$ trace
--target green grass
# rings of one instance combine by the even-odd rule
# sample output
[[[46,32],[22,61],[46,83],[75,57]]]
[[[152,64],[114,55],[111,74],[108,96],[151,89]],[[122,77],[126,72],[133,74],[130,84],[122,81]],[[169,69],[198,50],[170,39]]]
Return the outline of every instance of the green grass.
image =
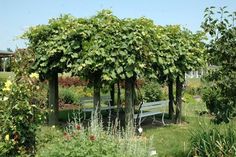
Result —
[[[210,121],[208,117],[201,117],[196,114],[200,111],[205,110],[204,106],[202,102],[197,103],[194,99],[190,99],[188,103],[184,103],[183,106],[183,111],[184,121],[183,123],[178,125],[174,124],[170,124],[163,127],[155,127],[155,126],[144,129],[144,135],[148,137],[152,137],[153,139],[153,145],[156,150],[161,157],[180,157],[187,156],[187,154],[189,150],[189,139],[191,135],[191,130],[192,130],[200,125],[199,123],[209,123],[209,120]]]
[[[163,127],[151,126],[150,128],[150,126],[146,128],[144,126],[144,136],[151,137],[152,137],[153,141],[153,145],[156,150],[157,151],[159,156],[164,157],[183,157],[188,155],[190,147],[190,139],[193,132],[197,128],[203,127],[204,128],[209,128],[214,126],[221,129],[225,129],[228,125],[235,126],[236,121],[232,121],[232,123],[230,124],[215,125],[211,123],[210,119],[213,118],[208,115],[205,115],[201,116],[198,114],[202,111],[206,111],[205,104],[201,101],[196,101],[193,99],[189,99],[188,102],[183,104],[183,117],[184,121],[183,123],[178,125],[174,124],[170,124]]]
[[[9,77],[13,77],[14,75],[14,73],[12,72],[0,72],[0,81],[3,80],[5,80],[9,78]]]

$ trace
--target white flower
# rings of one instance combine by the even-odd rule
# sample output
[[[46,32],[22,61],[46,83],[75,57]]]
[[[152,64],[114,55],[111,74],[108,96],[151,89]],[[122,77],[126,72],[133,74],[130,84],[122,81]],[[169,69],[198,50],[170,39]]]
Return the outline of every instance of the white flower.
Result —
[[[140,127],[139,126],[138,131],[140,134],[143,132],[143,129]]]
[[[156,155],[157,154],[156,150],[151,150],[150,152],[150,156]]]

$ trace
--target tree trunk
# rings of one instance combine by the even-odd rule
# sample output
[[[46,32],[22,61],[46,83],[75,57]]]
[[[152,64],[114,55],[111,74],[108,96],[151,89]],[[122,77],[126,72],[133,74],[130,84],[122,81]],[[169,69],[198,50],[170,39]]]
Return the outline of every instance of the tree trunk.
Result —
[[[93,97],[94,109],[98,116],[100,116],[101,112],[100,110],[101,108],[101,104],[100,91],[100,87],[101,83],[99,75],[98,77],[97,75],[94,79],[94,93]]]
[[[173,78],[169,77],[168,78],[168,90],[169,104],[169,119],[173,119],[174,111],[174,101],[173,86]]]
[[[133,97],[134,99],[133,91],[134,81],[133,83],[133,78],[129,78],[125,80],[125,121],[126,127],[133,127],[133,119],[134,111],[133,106],[134,108],[134,102]]]
[[[54,74],[53,74],[51,78],[49,80],[49,109],[50,109],[48,117],[48,121],[49,125],[54,125],[58,123],[58,112],[59,108],[58,103],[58,74],[56,73]]]
[[[111,87],[110,94],[111,100],[110,105],[113,106],[115,105],[115,84],[112,84]]]
[[[135,81],[136,81],[135,77],[133,77],[132,90],[132,96],[133,102],[133,106],[136,106],[138,104],[137,99],[137,95],[135,89]]]
[[[121,103],[121,97],[120,84],[118,80],[117,85],[117,89],[118,87],[117,92],[117,118],[120,119],[120,115]]]
[[[183,86],[183,82],[181,82],[179,76],[178,76],[176,80],[176,115],[175,120],[176,124],[177,124],[181,123],[182,113],[182,98]]]

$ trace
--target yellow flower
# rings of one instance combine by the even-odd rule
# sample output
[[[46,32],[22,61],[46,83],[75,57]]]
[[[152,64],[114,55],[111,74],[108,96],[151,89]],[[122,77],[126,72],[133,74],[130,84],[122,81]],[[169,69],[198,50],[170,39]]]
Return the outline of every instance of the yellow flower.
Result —
[[[37,73],[32,73],[29,75],[30,77],[31,78],[39,79],[39,74]]]
[[[3,91],[10,91],[10,88],[9,87],[5,87],[4,86]]]
[[[10,87],[12,84],[13,83],[9,80],[8,79],[5,83],[5,87]]]
[[[8,133],[5,137],[5,141],[9,141],[10,137]]]
[[[10,91],[11,90],[12,82],[9,80],[8,79],[5,83],[5,85],[3,89],[3,91]]]

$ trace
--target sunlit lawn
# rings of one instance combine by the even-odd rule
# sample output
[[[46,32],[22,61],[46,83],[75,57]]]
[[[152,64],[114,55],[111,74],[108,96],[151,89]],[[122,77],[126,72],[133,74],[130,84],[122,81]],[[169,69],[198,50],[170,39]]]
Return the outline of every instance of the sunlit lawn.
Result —
[[[197,103],[196,101],[195,103],[185,104],[184,109],[183,116],[184,114],[184,121],[183,123],[178,125],[174,124],[167,124],[166,126],[162,126],[160,127],[155,125],[147,128],[146,129],[144,125],[144,135],[153,138],[153,145],[157,152],[159,156],[164,157],[174,157],[178,156],[180,157],[187,156],[187,155],[189,148],[189,140],[191,135],[191,131],[195,128],[199,127],[199,123],[203,124],[203,123],[207,125],[210,121],[210,118],[206,116],[199,116],[199,111],[201,111],[205,110],[205,109],[202,102]]]
[[[199,113],[206,110],[203,102],[195,102],[193,101],[188,104],[184,104],[184,120],[183,124],[175,125],[177,124],[170,124],[163,127],[153,126],[146,128],[144,128],[144,136],[151,137],[153,138],[153,145],[157,152],[159,157],[183,157],[187,156],[189,151],[190,145],[190,141],[191,135],[195,130],[201,128],[199,127],[208,128],[214,126],[219,127],[223,129],[227,128],[227,124],[219,125],[215,125],[210,121],[211,117],[207,115],[200,116]],[[232,121],[231,126],[235,127],[236,129],[235,121]]]

